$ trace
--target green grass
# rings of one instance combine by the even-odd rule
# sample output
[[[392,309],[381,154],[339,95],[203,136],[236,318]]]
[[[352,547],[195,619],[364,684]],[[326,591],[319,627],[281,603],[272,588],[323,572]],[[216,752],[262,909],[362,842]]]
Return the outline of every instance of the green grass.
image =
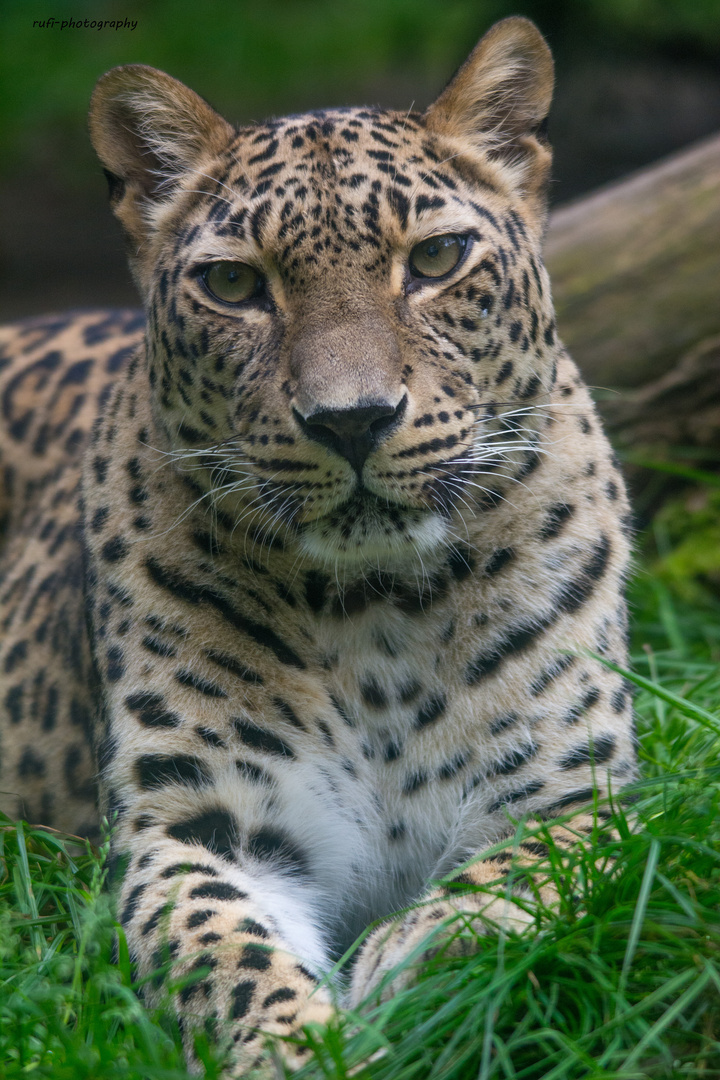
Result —
[[[633,588],[635,674],[643,769],[632,810],[642,827],[630,833],[622,808],[617,808],[619,842],[569,859],[551,848],[546,872],[557,880],[562,898],[558,912],[538,912],[539,934],[477,937],[477,952],[469,958],[454,958],[441,948],[415,985],[359,1016],[343,1015],[328,1032],[308,1032],[316,1057],[298,1075],[306,1080],[341,1080],[360,1064],[354,1075],[379,1080],[629,1080],[720,1076],[720,665],[720,610],[710,601],[691,606],[642,573]],[[172,1080],[186,1077],[176,1026],[168,1010],[148,1014],[136,995],[127,950],[102,884],[104,852],[89,851],[49,831],[9,822],[0,825],[0,1077]],[[207,1043],[198,1046],[207,1077],[218,1077],[221,1064]],[[474,935],[460,916],[450,934]],[[611,874],[602,869],[608,855],[614,858]]]

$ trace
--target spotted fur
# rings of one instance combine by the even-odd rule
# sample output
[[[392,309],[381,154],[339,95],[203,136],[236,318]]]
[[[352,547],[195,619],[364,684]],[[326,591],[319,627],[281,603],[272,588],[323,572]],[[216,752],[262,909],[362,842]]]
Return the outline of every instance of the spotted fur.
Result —
[[[102,812],[113,821],[120,915],[141,975],[163,970],[191,977],[175,997],[191,1060],[193,1027],[209,1017],[232,1046],[233,1073],[240,1075],[262,1050],[258,1029],[285,1034],[330,1015],[329,993],[317,980],[365,926],[423,896],[428,884],[514,832],[512,818],[579,812],[556,838],[570,847],[592,827],[582,805],[627,783],[635,771],[631,705],[624,683],[591,654],[625,662],[626,616],[622,588],[628,562],[627,497],[588,392],[558,338],[541,248],[550,153],[541,130],[553,88],[550,53],[531,22],[510,18],[494,27],[425,115],[358,108],[327,110],[236,129],[170,76],[139,65],[115,69],[99,80],[90,114],[93,141],[106,171],[147,313],[83,313],[19,324],[4,332],[0,357],[4,545],[0,567],[2,778],[4,809],[67,830],[94,835],[96,778]],[[354,968],[351,1001],[388,986],[386,974],[457,908],[480,914],[489,895],[461,889],[502,879],[509,852],[466,868],[456,888],[371,935]],[[458,267],[438,280],[412,275],[409,255],[420,241],[449,234],[466,238]],[[219,260],[252,266],[263,288],[238,305],[208,292],[205,270]],[[486,915],[516,926],[529,919],[522,906],[491,898]],[[543,857],[542,844],[528,843],[518,854],[530,869]]]

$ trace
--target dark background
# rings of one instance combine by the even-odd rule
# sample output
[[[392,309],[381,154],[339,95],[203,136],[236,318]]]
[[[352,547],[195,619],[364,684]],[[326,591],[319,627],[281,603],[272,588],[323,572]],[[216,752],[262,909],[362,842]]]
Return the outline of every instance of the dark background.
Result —
[[[557,205],[720,129],[720,0],[332,0],[154,0],[150,3],[97,0],[5,0],[0,15],[0,313],[3,320],[66,307],[137,303],[125,264],[122,240],[106,205],[105,184],[87,138],[85,116],[94,81],[107,69],[121,63],[144,62],[168,71],[211,101],[229,119],[240,122],[327,105],[377,103],[402,109],[426,107],[483,33],[498,18],[517,13],[533,18],[547,37],[557,63],[557,90],[549,130],[556,151],[552,201]],[[41,29],[31,24],[45,18],[137,21],[136,29]]]

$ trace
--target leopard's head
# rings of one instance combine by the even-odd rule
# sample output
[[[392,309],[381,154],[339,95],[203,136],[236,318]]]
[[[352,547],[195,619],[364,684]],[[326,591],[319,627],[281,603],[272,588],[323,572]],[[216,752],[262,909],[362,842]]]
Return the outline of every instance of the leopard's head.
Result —
[[[194,92],[164,73],[142,65],[116,68],[100,78],[89,115],[92,139],[109,178],[113,207],[128,236],[131,264],[147,308],[149,380],[157,428],[178,469],[190,472],[207,504],[212,502],[253,535],[277,536],[314,563],[399,565],[452,544],[460,531],[530,467],[558,352],[550,293],[540,254],[550,153],[543,134],[554,81],[550,53],[536,26],[523,18],[500,21],[486,34],[438,100],[423,115],[359,108],[331,109],[234,129]]]

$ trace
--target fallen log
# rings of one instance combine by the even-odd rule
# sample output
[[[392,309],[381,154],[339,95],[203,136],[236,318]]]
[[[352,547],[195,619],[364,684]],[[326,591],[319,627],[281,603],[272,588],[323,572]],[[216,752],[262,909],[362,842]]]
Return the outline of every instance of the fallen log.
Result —
[[[714,451],[716,469],[720,447],[720,136],[715,136],[552,213],[545,252],[553,284],[560,333],[596,394],[599,405],[616,443],[622,447],[652,447],[655,453],[678,446]]]

